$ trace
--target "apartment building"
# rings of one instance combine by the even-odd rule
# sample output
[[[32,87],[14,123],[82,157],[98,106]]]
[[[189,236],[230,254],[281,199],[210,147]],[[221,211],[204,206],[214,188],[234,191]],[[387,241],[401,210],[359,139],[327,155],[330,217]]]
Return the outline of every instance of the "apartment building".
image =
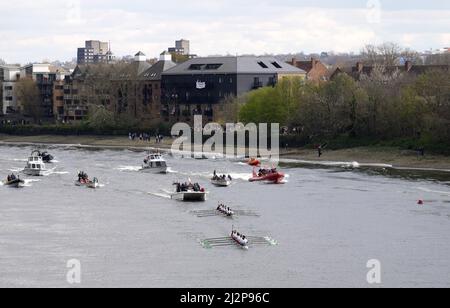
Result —
[[[18,112],[17,99],[15,93],[15,89],[16,83],[20,78],[20,67],[17,65],[2,65],[0,68],[0,82],[1,86],[0,90],[1,108],[0,113],[3,115],[13,114]]]
[[[280,79],[293,77],[306,78],[306,72],[289,64],[272,57],[262,57],[247,56],[243,57],[215,57],[191,59],[162,73],[162,83],[163,91],[162,104],[165,119],[171,121],[191,121],[194,115],[203,115],[208,121],[215,121],[215,115],[219,105],[228,97],[233,97],[266,86],[274,86]]]
[[[77,53],[77,63],[82,65],[85,64],[108,63],[114,61],[114,56],[110,49],[110,44],[106,42],[103,42],[95,40],[90,40],[85,42],[85,47],[78,48]]]

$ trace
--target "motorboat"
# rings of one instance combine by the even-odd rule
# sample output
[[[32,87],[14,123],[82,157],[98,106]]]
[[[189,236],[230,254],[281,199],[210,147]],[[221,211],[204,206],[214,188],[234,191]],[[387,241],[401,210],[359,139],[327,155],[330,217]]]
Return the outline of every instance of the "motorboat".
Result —
[[[202,202],[206,201],[206,197],[207,193],[205,189],[200,187],[201,186],[197,183],[193,184],[191,183],[187,184],[175,183],[176,189],[175,193],[171,195],[171,198],[175,200],[187,202]]]
[[[282,173],[277,171],[277,169],[261,169],[257,174],[255,170],[254,169],[252,178],[249,179],[250,182],[266,182],[278,184],[282,183],[286,175]]]
[[[238,231],[234,230],[233,230],[231,234],[231,238],[239,245],[245,249],[248,249],[248,244],[249,242],[245,235],[240,234]]]
[[[52,163],[54,159],[54,157],[50,154],[47,152],[41,152],[40,155],[41,156],[44,163]]]
[[[152,154],[148,155],[145,159],[141,171],[146,172],[157,174],[164,174],[168,173],[168,168],[167,163],[164,159],[162,155],[158,153],[154,153],[156,154]]]
[[[25,181],[24,181],[17,176],[17,178],[14,174],[7,176],[7,180],[4,181],[3,184],[8,187],[17,188],[23,187],[23,186],[25,183]]]
[[[97,178],[95,178],[92,180],[90,180],[87,174],[83,172],[80,172],[78,175],[78,179],[75,183],[76,186],[85,187],[95,189],[99,188],[100,186],[99,182]]]
[[[251,158],[248,162],[249,165],[255,167],[259,167],[261,165],[261,161],[255,158]]]
[[[44,176],[46,172],[48,172],[42,158],[40,155],[39,151],[34,151],[28,159],[27,163],[23,171],[24,174],[31,176]]]
[[[221,187],[228,187],[232,184],[232,180],[231,176],[227,176],[223,175],[224,176],[219,176],[215,173],[212,179],[211,178],[211,183],[216,186]]]
[[[235,212],[228,207],[223,204],[219,204],[217,211],[224,215],[228,217],[233,217],[235,214]]]
[[[36,150],[32,152],[32,155],[36,155],[41,157],[44,163],[52,163],[54,159],[54,157],[46,151],[42,152],[38,150]]]

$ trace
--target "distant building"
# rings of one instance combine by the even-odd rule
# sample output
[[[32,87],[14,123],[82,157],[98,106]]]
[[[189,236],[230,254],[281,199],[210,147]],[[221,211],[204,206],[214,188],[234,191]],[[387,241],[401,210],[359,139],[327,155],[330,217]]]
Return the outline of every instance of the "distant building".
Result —
[[[169,53],[174,53],[174,54],[187,56],[190,55],[190,41],[188,40],[183,39],[175,41],[175,47],[170,47],[168,50]]]
[[[4,115],[10,114],[18,112],[17,97],[16,99],[15,90],[16,83],[20,78],[20,67],[15,65],[4,65],[0,67],[0,80],[1,86],[0,90],[1,108],[1,114]]]
[[[85,47],[81,48],[78,48],[77,55],[77,64],[88,64],[105,63],[109,63],[115,60],[113,53],[111,52],[109,43],[105,42],[91,40],[85,42]]]
[[[152,65],[149,64],[144,54],[140,52],[135,55],[134,62],[130,64],[112,80],[114,92],[110,110],[114,111],[115,114],[126,114],[146,124],[151,125],[159,122],[161,118],[161,83],[162,73],[176,65],[172,60],[172,55],[168,52],[163,52],[160,56],[159,61]]]
[[[64,84],[63,107],[61,120],[67,123],[71,122],[75,122],[83,120],[88,116],[90,104],[106,107],[110,105],[110,93],[111,89],[109,65],[104,66],[98,65],[78,65],[71,75],[66,76]]]
[[[306,79],[316,83],[324,82],[328,80],[330,74],[328,68],[322,62],[318,60],[313,58],[309,61],[299,61],[294,58],[288,63],[307,72]]]
[[[420,75],[433,70],[441,70],[450,71],[450,65],[414,65],[411,61],[406,61],[404,65],[394,66],[390,66],[382,67],[386,75],[387,74],[392,74],[398,72],[407,74]],[[331,75],[330,79],[334,79],[338,75],[344,73],[350,76],[356,80],[361,80],[362,76],[370,76],[377,68],[377,66],[371,65],[365,65],[361,62],[357,62],[355,66],[351,67],[338,67]]]
[[[280,61],[273,57],[258,57],[249,56],[245,57],[215,57],[191,59],[166,71],[162,75],[163,98],[162,102],[166,120],[175,121],[191,121],[194,115],[203,115],[206,120],[214,121],[218,106],[227,97],[233,97],[266,86],[274,86],[281,78],[295,77],[306,78],[306,72],[289,64]]]
[[[52,66],[51,64],[30,64],[25,66],[20,69],[20,78],[29,78],[35,81],[39,91],[40,95],[41,113],[44,118],[53,118],[54,104],[54,87],[55,83],[61,83],[64,79],[68,72],[61,68]]]

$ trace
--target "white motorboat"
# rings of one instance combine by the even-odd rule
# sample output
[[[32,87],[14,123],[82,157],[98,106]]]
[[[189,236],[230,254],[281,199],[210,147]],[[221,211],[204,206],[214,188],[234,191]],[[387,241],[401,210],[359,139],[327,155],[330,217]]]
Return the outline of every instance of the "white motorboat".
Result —
[[[228,187],[232,184],[231,180],[227,179],[219,178],[212,178],[211,181],[212,184],[219,187]]]
[[[171,195],[171,198],[175,200],[187,202],[202,202],[206,201],[207,192],[197,184],[192,184],[186,185],[178,183],[175,183],[176,187],[176,191],[175,193]]]
[[[145,172],[157,174],[164,174],[168,173],[168,168],[167,163],[164,159],[162,155],[158,153],[154,154],[150,154],[144,161],[144,163],[142,167],[142,171]]]
[[[229,187],[232,183],[232,179],[230,175],[226,176],[226,175],[219,176],[214,170],[214,174],[211,180],[211,183],[216,186],[221,187]]]
[[[35,152],[34,151],[28,159],[27,165],[25,167],[23,171],[24,174],[31,176],[44,176],[46,172],[48,172],[44,163],[41,156],[37,153]]]

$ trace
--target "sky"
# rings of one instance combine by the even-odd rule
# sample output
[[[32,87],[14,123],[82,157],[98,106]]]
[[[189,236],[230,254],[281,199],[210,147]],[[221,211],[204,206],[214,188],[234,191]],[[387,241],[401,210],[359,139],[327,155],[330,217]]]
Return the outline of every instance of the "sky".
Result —
[[[444,0],[317,0],[163,0],[159,1],[147,0],[39,0],[21,0],[17,1],[0,0],[0,58],[10,63],[26,63],[47,60],[70,60],[76,56],[77,47],[83,47],[85,40],[93,39],[111,42],[111,48],[116,56],[132,55],[141,50],[150,58],[157,57],[161,52],[174,45],[176,39],[184,38],[191,40],[191,52],[202,56],[225,54],[271,54],[304,52],[309,53],[319,53],[323,51],[348,52],[359,52],[364,45],[391,42],[420,51],[450,47],[450,0]]]

